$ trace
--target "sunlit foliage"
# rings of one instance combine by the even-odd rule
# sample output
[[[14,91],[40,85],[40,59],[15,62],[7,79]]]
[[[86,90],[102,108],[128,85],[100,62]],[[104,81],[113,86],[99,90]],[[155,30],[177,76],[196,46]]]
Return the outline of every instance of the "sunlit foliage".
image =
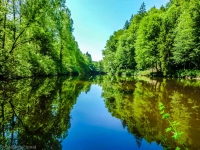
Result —
[[[166,5],[159,8],[152,7],[147,12],[143,2],[137,14],[131,16],[130,22],[127,20],[123,28],[119,30],[114,32],[110,37],[106,44],[105,48],[103,51],[103,62],[105,71],[112,74],[122,75],[118,72],[126,72],[126,70],[152,70],[152,72],[156,72],[162,75],[181,77],[176,74],[176,71],[181,70],[199,70],[200,68],[199,64],[200,56],[200,45],[199,34],[200,32],[199,25],[200,11],[199,13],[200,5],[199,0],[170,0]],[[193,76],[199,76],[195,71]]]
[[[67,7],[65,0],[54,0],[50,1],[46,0],[40,0],[36,1],[30,0],[2,0],[0,3],[0,31],[0,76],[6,77],[22,77],[44,75],[73,74],[81,74],[85,73],[89,71],[82,54],[78,47],[78,45],[72,33],[73,31],[73,22],[70,11]]]

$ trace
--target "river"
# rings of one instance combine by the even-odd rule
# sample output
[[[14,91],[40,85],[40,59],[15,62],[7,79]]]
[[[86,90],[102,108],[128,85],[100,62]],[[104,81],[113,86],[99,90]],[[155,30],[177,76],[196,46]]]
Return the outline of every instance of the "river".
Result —
[[[152,79],[145,77],[136,78],[101,76],[87,78],[71,77],[31,78],[8,81],[0,81],[0,134],[0,149],[9,149],[14,148],[22,149],[57,150],[61,149],[66,150],[161,150],[165,148],[174,150],[177,146],[184,150],[184,146],[191,150],[196,150],[200,149],[200,115],[200,81],[193,80],[154,78]],[[176,120],[174,127],[177,133],[181,133],[180,137],[175,140],[172,136],[174,135],[174,129],[166,133],[166,128],[170,127],[169,120],[172,124]],[[165,107],[164,112],[170,114],[168,120],[162,118],[161,111],[158,106],[161,101]]]

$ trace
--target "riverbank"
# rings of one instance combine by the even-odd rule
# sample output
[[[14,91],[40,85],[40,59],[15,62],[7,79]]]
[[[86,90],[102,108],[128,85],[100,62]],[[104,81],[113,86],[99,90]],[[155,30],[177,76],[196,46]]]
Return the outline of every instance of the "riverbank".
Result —
[[[30,78],[34,78],[41,77],[39,78],[43,77],[47,77],[62,76],[81,76],[81,74],[80,74],[76,72],[69,72],[71,73],[61,74],[48,74],[50,75],[42,74],[44,75],[41,74],[37,75],[23,76],[12,76],[6,75],[8,76],[3,75],[5,76],[1,75],[0,78],[0,80],[8,80],[12,79],[10,80],[15,79],[21,79]],[[82,74],[85,75],[86,75],[86,73]]]
[[[191,79],[195,79],[200,80],[200,70],[176,70],[169,72],[167,73],[169,74],[164,75],[163,72],[157,72],[159,71],[149,69],[149,70],[140,71],[130,70],[121,70],[113,74],[111,73],[106,73],[109,75],[126,76],[139,76],[156,77],[163,77],[176,78]]]
[[[45,75],[39,74],[41,75],[27,76],[0,76],[0,80],[13,80],[11,79],[18,80],[28,78],[36,78],[40,77],[38,78],[53,77],[57,77],[66,76],[77,77],[82,79],[83,78],[89,78],[91,76],[102,75],[106,75],[106,73],[105,72],[95,71],[89,71],[91,72],[86,72],[80,73],[76,72],[72,72],[64,74],[53,74],[47,75],[43,74]]]
[[[142,76],[157,77],[166,77],[177,78],[192,79],[196,79],[200,80],[200,70],[175,70],[170,72],[166,75],[165,76],[162,72],[158,72],[149,70],[144,70],[146,71],[140,71],[135,74],[137,76]]]

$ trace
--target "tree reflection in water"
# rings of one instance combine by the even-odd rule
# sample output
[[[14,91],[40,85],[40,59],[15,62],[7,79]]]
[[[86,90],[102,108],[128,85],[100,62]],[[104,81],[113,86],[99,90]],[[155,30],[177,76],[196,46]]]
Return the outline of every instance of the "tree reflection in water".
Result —
[[[76,100],[81,91],[89,91],[90,83],[85,82],[81,82],[68,78],[59,78],[53,77],[55,78],[33,79],[24,79],[16,81],[1,81],[0,86],[0,101],[1,105],[0,110],[1,114],[0,121],[0,134],[1,132],[0,144],[2,148],[8,147],[27,146],[36,146],[32,148],[40,149],[57,150],[62,149],[61,144],[62,140],[67,136],[67,131],[70,127],[70,112],[76,102]]]
[[[176,146],[180,146],[180,142],[172,140],[172,133],[165,132],[165,129],[169,126],[167,122],[160,117],[162,117],[158,109],[158,103],[161,102],[166,106],[165,111],[171,113],[170,120],[179,122],[178,131],[184,132],[182,138],[187,147],[192,150],[200,148],[199,138],[200,132],[200,122],[199,118],[200,108],[199,96],[200,86],[200,81],[195,81],[168,79],[152,79],[146,78],[138,79],[103,76],[99,76],[95,77],[91,77],[90,80],[68,78],[64,77],[60,77],[33,79],[23,79],[16,81],[0,81],[0,146],[21,146],[25,145],[30,146],[35,146],[39,149],[57,150],[62,149],[61,143],[67,136],[70,125],[70,113],[81,91],[86,93],[90,91],[91,84],[97,84],[102,86],[102,96],[104,99],[105,105],[110,113],[115,117],[120,119],[124,128],[133,135],[139,148],[141,147],[144,139],[150,143],[156,141],[159,145],[160,143],[165,147],[171,147],[173,150]],[[166,143],[163,142],[163,138],[167,138]]]
[[[169,126],[167,122],[161,118],[160,112],[158,109],[158,103],[161,102],[166,106],[166,112],[169,112],[171,115],[170,120],[179,122],[180,124],[177,130],[184,132],[182,139],[189,149],[200,149],[199,137],[200,133],[199,127],[200,121],[199,122],[200,105],[199,98],[200,85],[200,81],[195,81],[168,79],[150,79],[145,77],[135,80],[127,78],[110,77],[106,76],[102,83],[103,91],[102,95],[105,99],[105,104],[109,111],[113,116],[118,118],[122,120],[122,125],[131,133],[135,136],[136,142],[140,147],[142,138],[146,140],[150,143],[155,141],[159,144],[160,143],[165,147],[170,147],[174,150],[176,146],[182,147],[181,146],[178,140],[176,141],[172,139],[172,133],[166,133],[165,129]],[[163,137],[167,138],[166,143],[163,142]]]

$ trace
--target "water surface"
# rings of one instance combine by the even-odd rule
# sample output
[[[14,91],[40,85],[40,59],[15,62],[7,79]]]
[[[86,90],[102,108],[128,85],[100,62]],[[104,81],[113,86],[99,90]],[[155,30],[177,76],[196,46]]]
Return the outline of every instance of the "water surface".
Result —
[[[0,81],[0,134],[0,144],[2,149],[21,148],[29,149],[76,150],[98,150],[102,149],[109,150],[115,149],[124,150],[160,150],[164,148],[175,149],[177,146],[183,148],[179,140],[173,140],[173,132],[166,132],[165,129],[169,127],[169,123],[163,119],[158,108],[159,101],[165,105],[165,111],[170,114],[170,121],[176,121],[180,124],[176,126],[177,131],[183,132],[181,139],[188,148],[192,150],[200,149],[200,123],[199,119],[200,105],[200,81],[156,78],[152,79],[146,78],[135,79],[104,76],[86,79],[67,77],[63,77],[27,79],[8,81]]]
[[[136,137],[128,132],[125,128],[123,128],[121,120],[118,119],[112,116],[105,107],[104,100],[101,96],[102,90],[101,86],[96,85],[92,85],[91,90],[87,93],[81,93],[77,99],[77,102],[73,109],[71,113],[72,118],[71,123],[71,127],[69,130],[69,134],[67,138],[63,142],[63,149],[76,150],[89,150],[87,149],[96,150],[109,150],[116,149],[123,150],[150,149],[161,150],[162,148],[161,146],[157,146],[156,142],[149,143],[145,141],[145,139],[142,140],[139,146],[136,141]]]

